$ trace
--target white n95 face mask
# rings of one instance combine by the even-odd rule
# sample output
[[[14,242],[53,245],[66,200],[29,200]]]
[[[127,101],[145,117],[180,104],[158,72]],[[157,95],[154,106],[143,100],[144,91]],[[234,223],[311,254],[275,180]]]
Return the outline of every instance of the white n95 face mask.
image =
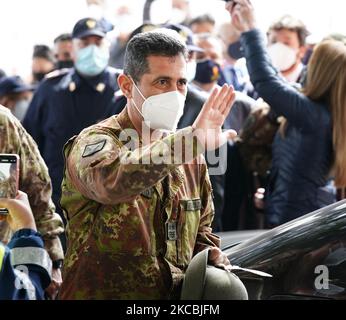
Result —
[[[152,96],[145,98],[141,92],[135,84],[134,85],[144,100],[142,107],[142,113],[133,100],[135,106],[137,110],[142,116],[147,126],[155,130],[159,130],[176,131],[179,121],[183,114],[186,97],[177,91],[173,91],[157,95]]]
[[[281,72],[289,70],[296,63],[297,59],[297,51],[294,49],[282,43],[278,42],[268,47],[268,52],[270,57],[271,57],[273,65]]]

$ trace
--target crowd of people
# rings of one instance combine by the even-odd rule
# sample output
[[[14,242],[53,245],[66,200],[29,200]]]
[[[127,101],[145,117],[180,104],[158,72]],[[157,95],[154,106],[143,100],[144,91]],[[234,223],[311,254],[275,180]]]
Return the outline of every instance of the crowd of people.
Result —
[[[33,52],[32,81],[27,83],[17,75],[0,75],[0,153],[18,154],[20,158],[20,181],[17,199],[0,199],[0,207],[8,208],[9,216],[0,216],[0,240],[5,246],[0,245],[0,299],[179,299],[185,273],[193,258],[204,250],[209,250],[209,263],[227,270],[230,263],[220,249],[220,240],[216,232],[275,227],[344,198],[346,185],[346,143],[344,138],[346,111],[346,35],[332,34],[313,46],[307,46],[308,29],[301,20],[287,15],[274,22],[265,36],[257,27],[254,7],[249,0],[226,1],[232,21],[217,28],[215,18],[208,14],[178,24],[170,23],[157,25],[147,22],[127,34],[126,40],[110,42],[106,35],[114,28],[107,20],[87,17],[78,21],[70,34],[62,34],[53,41],[53,49],[43,45],[36,45]],[[13,281],[18,275],[18,265],[25,266],[29,273],[20,273],[25,286],[18,288]],[[209,153],[218,154],[217,171]],[[27,250],[37,250],[37,259],[29,254]],[[240,292],[237,296],[246,299],[246,293]]]

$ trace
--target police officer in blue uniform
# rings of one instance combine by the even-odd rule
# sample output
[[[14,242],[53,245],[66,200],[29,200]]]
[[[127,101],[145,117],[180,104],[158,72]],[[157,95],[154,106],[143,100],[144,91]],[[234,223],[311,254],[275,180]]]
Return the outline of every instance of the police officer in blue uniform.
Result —
[[[6,208],[9,213],[7,216],[0,214],[0,221],[6,219],[14,233],[15,232],[8,246],[0,243],[0,300],[40,300],[45,299],[45,290],[51,282],[52,263],[45,249],[42,237],[36,230],[36,225],[28,200],[27,196],[24,192],[19,192],[16,199],[0,199],[0,208]]]
[[[53,200],[60,214],[59,204],[64,163],[63,159],[62,148],[69,138],[80,133],[85,128],[115,114],[114,94],[118,89],[117,78],[119,71],[108,66],[109,50],[105,36],[113,28],[104,20],[98,20],[91,18],[86,18],[77,22],[72,33],[74,49],[74,68],[55,71],[48,75],[38,88],[30,105],[23,124],[27,131],[33,136],[48,167],[53,186]]]

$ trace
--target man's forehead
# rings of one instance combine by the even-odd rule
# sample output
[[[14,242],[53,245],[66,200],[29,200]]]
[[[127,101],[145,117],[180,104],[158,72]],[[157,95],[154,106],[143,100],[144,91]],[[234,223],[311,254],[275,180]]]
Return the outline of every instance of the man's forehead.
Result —
[[[151,62],[153,63],[161,61],[165,61],[171,63],[179,62],[182,61],[186,61],[185,57],[181,54],[179,54],[175,56],[156,55],[149,55],[147,58],[147,59],[149,63]]]
[[[180,67],[183,69],[186,67],[186,60],[182,55],[178,56],[169,57],[165,56],[158,56],[152,55],[147,57],[148,65],[148,73],[152,74],[156,74],[158,72],[169,71],[170,74],[174,74],[178,71]]]

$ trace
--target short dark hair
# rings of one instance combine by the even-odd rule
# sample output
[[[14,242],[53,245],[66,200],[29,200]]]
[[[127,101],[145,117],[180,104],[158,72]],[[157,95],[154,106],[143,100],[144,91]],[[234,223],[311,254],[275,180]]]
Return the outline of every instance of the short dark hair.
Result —
[[[57,44],[59,42],[68,41],[72,41],[72,34],[70,33],[65,33],[60,35],[54,39],[54,44]]]
[[[194,24],[211,23],[209,24],[215,25],[216,23],[216,22],[213,16],[209,14],[203,14],[205,15],[201,15],[194,18],[189,22],[189,26],[191,27]]]
[[[152,55],[156,56],[175,57],[182,54],[184,58],[187,59],[188,53],[186,46],[183,41],[179,39],[179,35],[176,36],[162,30],[154,30],[154,31],[137,34],[128,42],[126,49],[124,61],[124,73],[132,77],[135,82],[139,82],[142,76],[149,71],[149,66],[147,58]]]
[[[310,34],[305,24],[300,20],[290,15],[285,15],[271,25],[269,29],[269,33],[273,32],[271,31],[289,30],[297,33],[300,45],[300,46],[304,46],[306,43],[306,39]]]
[[[50,47],[49,47],[46,45],[34,45],[33,56],[31,57],[36,58],[42,58],[47,60],[53,63],[55,62],[55,60],[53,52]]]

